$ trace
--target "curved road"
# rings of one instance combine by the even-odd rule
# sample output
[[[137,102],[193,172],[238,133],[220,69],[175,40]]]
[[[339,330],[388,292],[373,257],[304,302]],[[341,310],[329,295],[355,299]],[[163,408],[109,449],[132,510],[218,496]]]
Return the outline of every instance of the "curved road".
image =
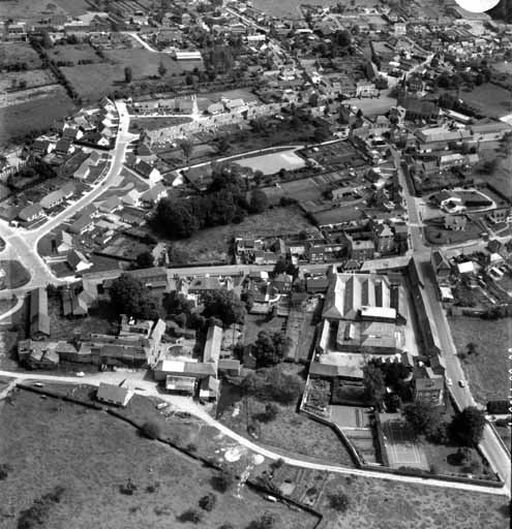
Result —
[[[424,479],[411,476],[404,476],[386,473],[312,462],[285,456],[262,447],[227,428],[212,417],[196,403],[185,397],[178,397],[158,392],[157,383],[144,379],[145,372],[129,373],[124,372],[100,373],[79,378],[75,377],[64,377],[49,375],[0,371],[0,376],[11,377],[15,379],[8,386],[9,391],[19,382],[42,381],[57,383],[87,384],[97,387],[102,382],[119,384],[125,379],[138,395],[148,397],[156,397],[168,403],[179,410],[188,412],[216,429],[221,433],[248,449],[272,460],[283,459],[287,464],[303,468],[327,471],[336,473],[381,479],[404,483],[410,483],[499,495],[507,495],[508,491],[504,487],[500,488],[487,487],[464,483],[451,482],[435,479]],[[8,391],[4,391],[1,397],[5,397]]]

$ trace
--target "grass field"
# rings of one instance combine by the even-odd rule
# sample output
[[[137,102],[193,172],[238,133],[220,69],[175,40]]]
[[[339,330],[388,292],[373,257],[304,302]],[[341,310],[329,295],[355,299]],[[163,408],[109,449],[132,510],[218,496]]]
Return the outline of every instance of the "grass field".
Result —
[[[470,93],[462,92],[461,96],[464,101],[477,109],[487,116],[497,118],[507,115],[512,113],[512,98],[509,91],[497,85],[490,83],[486,83],[475,87]]]
[[[181,82],[181,78],[175,79],[186,71],[191,71],[196,67],[202,70],[202,63],[198,61],[175,61],[170,55],[153,53],[143,48],[129,48],[131,49],[109,50],[104,52],[109,62],[95,64],[79,65],[72,67],[63,67],[61,70],[75,88],[81,97],[93,101],[113,91],[116,85],[124,85],[125,67],[131,67],[133,81],[145,81],[150,82],[153,78],[160,82],[167,80],[169,81]],[[161,78],[157,72],[161,61],[167,69],[166,74]]]
[[[303,230],[315,230],[299,209],[294,207],[268,209],[265,213],[248,216],[242,223],[237,225],[221,226],[200,231],[189,239],[174,242],[173,246],[189,254],[190,262],[231,262],[232,258],[230,247],[235,236],[248,237],[263,237],[275,235],[283,235],[291,233],[297,233]]]
[[[48,52],[50,58],[57,62],[62,61],[70,61],[76,64],[81,60],[90,60],[95,62],[101,62],[100,57],[96,54],[94,49],[87,43],[80,44],[67,44],[57,45],[49,49]]]
[[[27,269],[18,261],[0,261],[0,267],[5,271],[6,275],[4,281],[7,288],[11,289],[18,288],[26,284],[30,279],[30,275]]]
[[[320,501],[321,509],[331,522],[327,527],[334,529],[501,529],[509,528],[509,521],[506,512],[507,502],[505,497],[412,484],[402,484],[385,480],[354,477],[344,477],[331,474]],[[349,498],[350,503],[346,513],[338,514],[329,509],[329,492],[342,490]]]
[[[41,61],[36,51],[27,42],[0,42],[0,62],[1,68],[20,63],[26,63],[28,69],[36,69],[41,67]],[[5,2],[0,2],[0,14],[5,4]]]
[[[7,19],[10,18],[14,19],[31,20],[35,21],[40,19],[41,15],[48,15],[60,13],[67,13],[72,16],[78,16],[86,13],[90,5],[84,0],[53,0],[51,3],[46,0],[8,0],[0,3],[0,17]]]
[[[39,131],[46,130],[59,121],[73,112],[76,109],[73,103],[65,93],[63,88],[59,86],[49,95],[31,101],[0,109],[0,145],[9,143],[15,138],[23,136],[31,131]]]
[[[0,461],[9,463],[12,470],[0,490],[0,524],[3,529],[15,529],[20,511],[31,506],[35,500],[59,485],[66,489],[61,502],[54,505],[44,526],[53,529],[103,527],[111,529],[137,529],[148,527],[155,529],[182,526],[179,517],[188,509],[197,508],[199,499],[212,490],[211,481],[215,474],[191,459],[163,445],[141,438],[135,429],[103,413],[50,398],[43,400],[38,396],[24,391],[15,392],[11,405],[7,404],[2,408],[1,419],[3,426],[0,442]],[[232,492],[216,493],[217,503],[212,512],[203,514],[203,520],[195,526],[201,528],[216,528],[227,521],[238,527],[245,527],[267,510],[278,517],[280,526],[309,529],[314,525],[315,520],[304,513],[290,510],[280,504],[270,504],[245,487],[239,500]],[[130,481],[137,487],[132,495],[121,494],[119,488]]]
[[[20,88],[20,83],[25,84],[25,88],[31,88],[48,85],[56,84],[56,80],[51,73],[50,70],[36,69],[23,72],[7,72],[0,74],[0,90],[4,91],[4,90]]]
[[[502,399],[508,394],[509,382],[507,374],[510,367],[507,349],[511,346],[512,326],[512,319],[508,318],[494,321],[482,320],[478,318],[460,317],[454,317],[449,320],[454,341],[457,348],[458,354],[466,352],[468,343],[472,342],[476,345],[477,355],[467,356],[463,362],[464,371],[469,380],[471,391],[476,400],[483,403],[490,399]]]
[[[323,461],[353,467],[354,463],[342,442],[328,426],[316,422],[305,415],[296,413],[295,405],[284,406],[278,405],[279,411],[277,416],[272,422],[259,422],[254,419],[265,412],[265,403],[253,397],[243,398],[235,392],[230,392],[231,406],[227,406],[219,418],[221,422],[241,435],[253,440],[247,430],[248,425],[257,422],[258,426],[258,433],[257,444],[274,448],[289,456],[307,457],[311,461]],[[233,411],[237,406],[239,410],[238,414],[234,415]]]

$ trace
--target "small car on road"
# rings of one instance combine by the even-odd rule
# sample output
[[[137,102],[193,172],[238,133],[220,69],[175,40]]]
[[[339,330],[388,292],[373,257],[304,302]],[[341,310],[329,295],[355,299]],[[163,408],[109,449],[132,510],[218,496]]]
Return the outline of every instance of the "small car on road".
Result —
[[[464,380],[459,380],[459,382],[458,383],[461,388],[463,388],[467,385],[466,384]]]

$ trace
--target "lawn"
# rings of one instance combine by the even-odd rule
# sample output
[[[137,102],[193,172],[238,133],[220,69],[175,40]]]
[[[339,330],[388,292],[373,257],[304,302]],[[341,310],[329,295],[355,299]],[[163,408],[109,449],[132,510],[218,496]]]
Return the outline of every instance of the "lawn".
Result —
[[[476,87],[470,93],[462,92],[460,97],[468,104],[474,107],[485,115],[489,117],[499,118],[512,113],[512,100],[509,91],[497,85],[490,83],[486,83]]]
[[[1,421],[5,426],[0,443],[0,461],[7,462],[12,469],[0,491],[0,513],[3,529],[15,529],[21,511],[30,507],[36,499],[60,485],[65,489],[61,501],[53,505],[45,525],[53,529],[70,528],[107,527],[111,529],[167,528],[181,526],[179,518],[187,509],[196,508],[201,497],[212,491],[211,483],[215,473],[169,447],[141,438],[134,428],[103,413],[50,398],[45,399],[22,390],[15,393],[11,405],[6,404],[1,413]],[[205,513],[197,528],[214,528],[228,521],[238,527],[245,527],[267,510],[279,518],[279,527],[312,528],[316,520],[302,512],[293,511],[280,504],[268,503],[247,488],[243,488],[240,500],[232,492],[216,493],[217,504],[210,513]],[[136,488],[131,495],[121,493],[119,488],[131,482]]]
[[[50,70],[37,69],[20,72],[5,72],[0,75],[0,90],[5,91],[14,88],[26,89],[56,84],[57,82]],[[17,97],[23,96],[23,92],[17,95]],[[24,82],[26,86],[22,86]]]
[[[465,242],[471,240],[480,238],[480,234],[484,231],[477,223],[468,219],[465,230],[453,230],[445,229],[441,220],[439,219],[433,219],[426,223],[424,230],[426,240],[432,245],[456,244]]]
[[[230,263],[232,259],[231,247],[234,237],[242,237],[246,238],[257,237],[283,236],[287,234],[297,233],[303,230],[316,231],[303,214],[298,207],[272,208],[261,214],[251,215],[239,224],[211,228],[200,231],[188,239],[174,242],[172,246],[187,253],[189,257],[189,263],[214,262],[223,262]]]
[[[0,108],[0,123],[2,123],[2,127],[0,127],[0,145],[6,144],[16,139],[24,136],[31,131],[46,131],[64,118],[70,115],[75,109],[74,104],[65,93],[63,88],[59,86],[49,94],[43,97],[4,108]]]
[[[512,320],[504,319],[493,321],[483,320],[478,318],[460,317],[454,317],[449,319],[452,335],[459,355],[467,352],[467,344],[471,342],[475,344],[477,353],[466,357],[462,362],[465,373],[469,380],[469,385],[474,398],[478,401],[485,404],[489,399],[503,399],[508,393],[510,384],[507,375],[510,365],[508,359],[508,347],[510,347],[511,324]]]
[[[0,268],[4,270],[6,274],[5,279],[4,278],[6,288],[11,289],[19,288],[29,282],[30,278],[30,274],[26,268],[18,261],[0,261]]]

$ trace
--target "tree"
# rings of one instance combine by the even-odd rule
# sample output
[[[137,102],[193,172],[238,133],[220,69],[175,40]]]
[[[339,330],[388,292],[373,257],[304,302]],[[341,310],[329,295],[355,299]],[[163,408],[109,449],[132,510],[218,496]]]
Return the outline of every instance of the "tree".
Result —
[[[160,428],[158,424],[149,420],[142,425],[141,430],[141,431],[146,438],[153,440],[158,439],[160,436]]]
[[[485,418],[484,413],[475,407],[467,407],[460,413],[455,416],[451,424],[451,430],[454,437],[465,446],[476,446],[482,438],[485,424]]]
[[[439,427],[442,421],[441,413],[439,407],[427,402],[418,401],[404,406],[403,411],[406,420],[417,435],[432,435]]]
[[[234,291],[222,290],[216,290],[205,293],[203,296],[203,300],[204,306],[203,315],[206,319],[212,316],[219,318],[226,326],[228,326],[234,323],[242,323],[245,316],[245,309],[241,300],[235,296]]]
[[[44,47],[42,48],[48,49],[53,47],[53,42],[48,32],[46,31],[44,31],[42,35],[41,44]]]
[[[161,78],[164,77],[167,71],[167,69],[163,63],[163,61],[160,61],[158,68],[158,73]]]
[[[194,149],[194,145],[192,141],[188,139],[184,139],[179,142],[179,146],[185,156],[187,165],[188,165]]]
[[[208,493],[199,500],[199,507],[208,512],[210,512],[214,509],[216,502],[216,496],[212,493]]]
[[[136,260],[136,268],[140,269],[143,268],[149,268],[153,267],[154,263],[154,259],[152,254],[150,251],[146,251],[137,255]]]
[[[363,368],[363,384],[365,389],[365,393],[368,399],[376,402],[380,406],[383,400],[386,391],[385,384],[384,375],[381,369],[372,363],[370,363]]]
[[[133,75],[132,68],[128,66],[124,68],[124,72],[125,82],[128,84],[132,82]]]
[[[137,279],[127,274],[123,274],[113,282],[109,291],[111,303],[114,309],[120,314],[126,314],[129,316],[146,319],[154,319],[159,316],[156,303],[151,294],[148,288]]]
[[[333,509],[337,511],[342,513],[346,512],[350,504],[348,496],[341,490],[329,494],[329,506]]]
[[[196,509],[188,509],[188,510],[182,513],[179,517],[179,521],[184,522],[188,522],[196,524],[200,522],[202,519],[202,513]]]
[[[257,339],[251,347],[251,352],[256,360],[258,367],[268,367],[280,363],[283,359],[288,342],[285,336],[279,332],[270,335],[267,331],[263,330],[258,333]]]
[[[187,238],[194,234],[200,227],[199,221],[192,210],[191,205],[186,201],[181,200],[179,201],[165,198],[159,201],[155,213],[150,222],[153,228],[174,239],[180,239]]]
[[[235,481],[233,475],[225,472],[214,476],[211,481],[212,486],[215,490],[219,492],[224,493],[232,487]]]
[[[188,300],[183,294],[175,290],[164,296],[163,302],[163,306],[166,311],[168,315],[177,315],[181,314],[190,315],[191,311],[194,306],[194,302],[192,300]]]
[[[467,351],[468,355],[474,354],[477,355],[478,353],[476,344],[473,342],[469,342],[467,345]]]
[[[267,209],[269,205],[267,195],[261,189],[257,189],[252,191],[250,200],[249,205],[250,203],[250,208],[253,213],[262,213]]]

